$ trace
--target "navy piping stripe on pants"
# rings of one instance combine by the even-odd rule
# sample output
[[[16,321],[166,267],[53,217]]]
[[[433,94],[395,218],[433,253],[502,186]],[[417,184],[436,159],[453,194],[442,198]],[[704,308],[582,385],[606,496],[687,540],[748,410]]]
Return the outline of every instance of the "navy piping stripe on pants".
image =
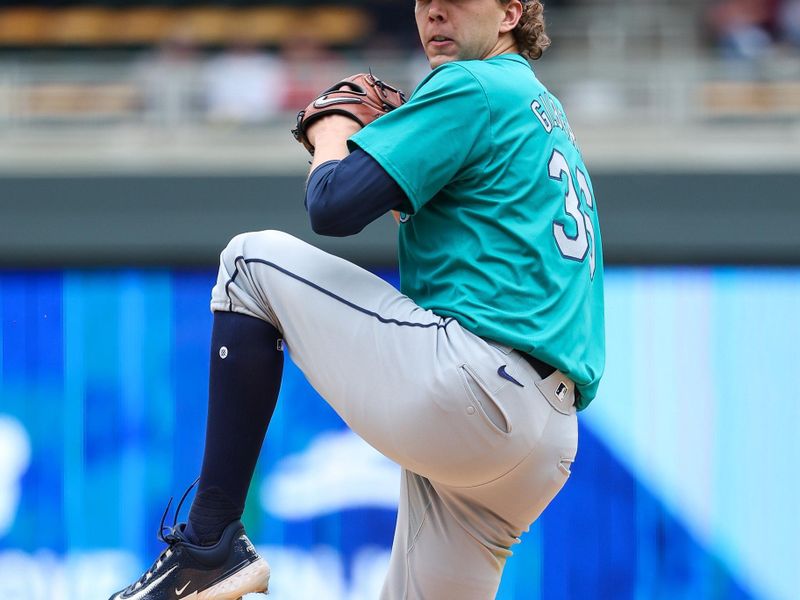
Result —
[[[243,260],[246,265],[253,263],[268,266],[290,277],[307,285],[349,307],[362,313],[372,317],[385,324],[392,324],[403,327],[419,327],[426,328],[430,327],[445,328],[455,319],[451,317],[444,320],[444,323],[415,323],[386,318],[373,311],[357,305],[318,285],[276,264],[266,260],[254,258],[246,259],[242,256],[238,256],[233,263],[237,266],[230,278],[226,283],[225,287],[229,302],[229,310],[233,311],[233,304],[228,288],[234,281],[239,273],[238,263]]]

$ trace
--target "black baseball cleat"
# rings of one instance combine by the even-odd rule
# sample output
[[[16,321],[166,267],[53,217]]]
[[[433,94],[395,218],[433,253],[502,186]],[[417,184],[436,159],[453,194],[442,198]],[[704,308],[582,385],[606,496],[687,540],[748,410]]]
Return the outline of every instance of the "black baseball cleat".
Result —
[[[268,563],[258,555],[253,545],[248,538],[241,521],[235,521],[226,527],[218,543],[213,546],[199,546],[191,543],[184,535],[185,524],[173,525],[165,536],[162,517],[162,527],[158,537],[168,545],[152,566],[133,584],[111,596],[110,600],[237,600],[247,593],[267,593],[270,571]]]

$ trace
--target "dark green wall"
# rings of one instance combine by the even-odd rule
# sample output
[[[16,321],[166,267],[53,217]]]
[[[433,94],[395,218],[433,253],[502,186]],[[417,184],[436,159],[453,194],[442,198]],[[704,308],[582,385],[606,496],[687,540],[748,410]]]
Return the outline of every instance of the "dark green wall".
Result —
[[[308,227],[302,201],[304,178],[297,176],[124,176],[92,177],[0,177],[0,265],[6,267],[85,265],[213,265],[228,239],[240,231],[279,228],[364,265],[389,265],[394,262],[396,227],[390,217],[384,217],[353,238],[335,239],[316,236]],[[607,263],[755,263],[800,264],[800,174],[696,173],[650,174],[599,173],[594,178]]]

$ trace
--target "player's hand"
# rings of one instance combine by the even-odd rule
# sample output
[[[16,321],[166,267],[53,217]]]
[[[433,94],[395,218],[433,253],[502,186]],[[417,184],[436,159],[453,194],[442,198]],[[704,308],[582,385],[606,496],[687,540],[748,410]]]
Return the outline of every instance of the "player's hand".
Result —
[[[322,144],[333,142],[344,141],[363,127],[353,119],[340,115],[334,114],[324,116],[315,121],[306,129],[305,133],[309,141],[315,148]]]
[[[311,171],[325,162],[333,160],[341,160],[347,157],[349,153],[347,145],[347,139],[361,128],[359,124],[349,118],[339,115],[329,115],[315,121],[309,129],[307,133],[309,140],[315,147],[315,151],[312,156]]]

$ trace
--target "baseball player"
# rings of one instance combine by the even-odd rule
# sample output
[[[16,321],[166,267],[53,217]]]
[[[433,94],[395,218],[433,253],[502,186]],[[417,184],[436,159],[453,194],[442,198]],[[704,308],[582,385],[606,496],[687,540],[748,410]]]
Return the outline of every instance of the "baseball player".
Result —
[[[207,436],[201,476],[187,522],[167,529],[165,550],[145,574],[111,600],[231,599],[268,589],[269,566],[255,551],[240,522],[246,494],[279,390],[284,347],[311,383],[355,432],[403,468],[397,527],[381,600],[486,600],[494,597],[513,545],[565,484],[577,449],[577,413],[593,400],[604,365],[603,270],[597,209],[590,178],[561,104],[537,79],[527,59],[538,59],[547,45],[540,0],[416,0],[415,14],[421,42],[433,70],[408,99],[371,75],[359,75],[330,88],[299,115],[297,136],[314,153],[305,201],[314,230],[336,236],[352,235],[390,209],[399,212],[400,292],[369,272],[278,231],[239,234],[222,253],[218,279],[212,293],[213,324]]]

